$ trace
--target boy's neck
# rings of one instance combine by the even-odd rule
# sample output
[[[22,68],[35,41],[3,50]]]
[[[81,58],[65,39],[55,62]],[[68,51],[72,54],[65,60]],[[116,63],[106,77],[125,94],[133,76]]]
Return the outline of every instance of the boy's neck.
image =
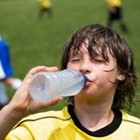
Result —
[[[111,123],[114,117],[114,114],[112,110],[111,109],[110,103],[104,103],[99,105],[99,104],[96,105],[83,103],[83,102],[80,104],[78,104],[77,101],[75,105],[74,103],[74,110],[75,114],[82,125],[86,128],[91,131],[95,131],[106,126]]]

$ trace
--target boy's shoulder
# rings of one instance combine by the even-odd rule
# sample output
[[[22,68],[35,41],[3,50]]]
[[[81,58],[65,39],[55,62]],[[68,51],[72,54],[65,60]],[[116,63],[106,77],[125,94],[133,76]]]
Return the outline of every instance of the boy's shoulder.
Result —
[[[123,117],[124,120],[130,120],[140,123],[140,118],[137,117],[130,114],[125,111],[123,111],[121,110]]]
[[[134,116],[127,113],[128,112],[122,111],[121,110],[122,114],[122,119],[123,123],[127,126],[131,126],[136,128],[140,130],[140,118]]]
[[[45,119],[46,118],[56,118],[54,117],[58,118],[56,117],[64,119],[67,118],[69,118],[70,117],[68,111],[67,112],[67,107],[65,107],[59,110],[53,110],[41,112],[36,113],[28,116],[23,119],[24,120],[31,119],[35,119],[35,120],[40,118],[44,119],[43,118]]]

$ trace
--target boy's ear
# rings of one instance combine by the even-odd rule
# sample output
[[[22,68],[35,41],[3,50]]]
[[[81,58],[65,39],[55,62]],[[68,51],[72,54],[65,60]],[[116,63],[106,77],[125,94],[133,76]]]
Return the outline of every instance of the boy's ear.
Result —
[[[120,81],[123,81],[125,78],[126,77],[122,74],[119,74],[117,79]]]

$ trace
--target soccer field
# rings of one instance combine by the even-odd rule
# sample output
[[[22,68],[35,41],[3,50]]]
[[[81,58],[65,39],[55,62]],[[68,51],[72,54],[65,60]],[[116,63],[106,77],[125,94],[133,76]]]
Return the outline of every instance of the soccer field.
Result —
[[[38,16],[38,0],[0,0],[0,34],[9,42],[10,46],[11,55],[12,61],[15,71],[16,76],[22,79],[28,71],[28,70],[34,66],[41,65],[49,65],[47,66],[55,65],[60,67],[59,62],[63,45],[65,42],[74,31],[80,27],[86,24],[93,23],[98,23],[106,25],[107,15],[107,9],[106,5],[105,0],[52,0],[53,6],[53,17],[49,18],[46,14],[41,20]],[[140,21],[138,17],[140,13],[139,7],[140,1],[138,0],[134,2],[134,1],[123,0],[124,19],[128,26],[130,30],[130,34],[122,34],[120,31],[118,24],[114,24],[113,29],[127,38],[131,45],[133,49],[135,56],[135,63],[138,76],[140,75],[140,62],[139,64],[140,56],[139,54],[140,50],[140,33],[139,29]],[[133,107],[132,113],[140,118],[140,107],[139,109],[140,102],[136,102],[137,107]],[[137,93],[137,97],[140,101],[140,87],[138,83]],[[9,97],[11,98],[14,92],[8,89]],[[54,107],[56,108],[60,107],[64,104],[62,103]]]

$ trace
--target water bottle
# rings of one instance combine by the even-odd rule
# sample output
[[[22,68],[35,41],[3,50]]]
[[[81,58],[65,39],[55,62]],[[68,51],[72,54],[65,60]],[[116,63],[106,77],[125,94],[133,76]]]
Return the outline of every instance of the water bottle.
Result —
[[[31,80],[29,87],[29,92],[31,96],[31,97],[39,102],[46,102],[53,98],[57,96],[64,96],[62,97],[72,96],[80,92],[84,86],[87,81],[87,77],[78,71],[71,69],[65,69],[65,70],[54,72],[40,72],[34,75],[34,76]]]

